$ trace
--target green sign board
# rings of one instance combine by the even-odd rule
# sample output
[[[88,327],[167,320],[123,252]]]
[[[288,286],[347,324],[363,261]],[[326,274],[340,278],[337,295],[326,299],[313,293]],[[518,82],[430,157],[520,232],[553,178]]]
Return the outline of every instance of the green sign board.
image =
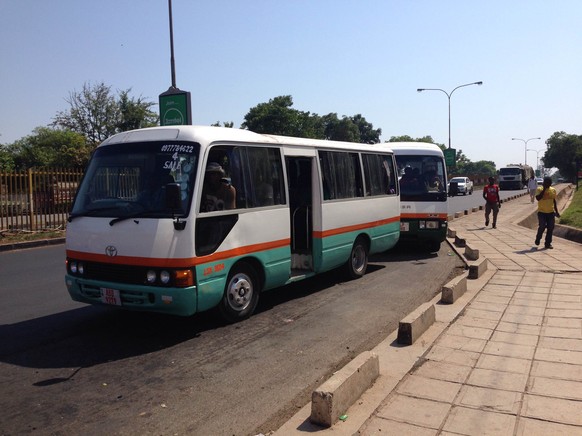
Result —
[[[176,88],[171,88],[159,95],[160,119],[160,126],[183,125],[188,125],[192,124],[191,109],[190,92],[182,91]]]
[[[456,149],[449,148],[444,150],[445,164],[450,167],[452,167],[456,165]]]

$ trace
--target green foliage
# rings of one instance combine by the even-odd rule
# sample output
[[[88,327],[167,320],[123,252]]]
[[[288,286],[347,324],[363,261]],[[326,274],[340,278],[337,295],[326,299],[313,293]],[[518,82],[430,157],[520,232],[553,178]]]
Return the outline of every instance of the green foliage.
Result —
[[[159,117],[155,112],[151,111],[151,108],[155,103],[146,101],[140,96],[137,100],[134,98],[129,96],[130,89],[120,92],[119,98],[117,102],[119,109],[119,120],[117,126],[117,131],[120,132],[143,128],[156,126],[158,123]]]
[[[57,167],[78,167],[85,166],[90,155],[90,147],[87,145],[85,137],[81,134],[69,130],[48,128],[49,127],[38,127],[34,129],[33,134],[19,140],[9,146],[11,155],[14,163],[12,169],[24,169],[34,167],[52,166]]]
[[[341,141],[373,143],[378,143],[382,129],[374,129],[372,124],[367,122],[361,114],[350,117],[344,116],[340,119],[336,113],[330,113],[324,116],[301,111],[292,108],[293,102],[291,95],[281,96],[270,99],[268,103],[261,103],[249,110],[241,127],[259,133]]]
[[[442,144],[438,144],[434,142],[433,138],[429,135],[419,138],[412,138],[411,136],[407,135],[404,135],[400,136],[393,136],[388,140],[385,142],[418,142],[429,143],[437,145],[442,149],[444,150],[446,145]]]
[[[158,117],[156,113],[152,112],[151,108],[155,103],[147,101],[141,98],[136,99],[129,96],[130,89],[120,92],[118,98],[113,94],[110,87],[102,82],[94,85],[85,82],[80,92],[74,91],[70,93],[67,102],[70,106],[69,110],[58,112],[53,121],[53,126],[73,131],[84,135],[91,146],[96,146],[108,137],[120,132],[133,129],[157,125]]]
[[[223,122],[223,127],[229,128],[233,128],[234,126],[234,122],[230,121],[231,122]],[[221,125],[220,121],[216,121],[215,123],[211,124],[211,126],[216,127],[220,127]]]
[[[286,96],[280,96],[270,99],[268,103],[261,103],[250,109],[245,116],[244,121],[241,127],[245,128],[257,133],[314,138],[319,137],[317,132],[314,131],[314,126],[309,122],[310,112],[303,112],[290,108],[293,104],[292,97],[288,95]]]
[[[582,159],[582,135],[567,134],[562,131],[554,133],[546,142],[547,149],[542,160],[546,168],[555,167],[559,170],[561,175],[568,180],[573,180],[576,175],[576,167],[575,163],[576,159]]]
[[[456,174],[482,175],[485,176],[496,176],[496,164],[492,161],[482,161],[472,162],[467,159],[460,164],[458,162],[455,171]]]
[[[582,229],[582,189],[575,192],[571,202],[567,209],[561,213],[559,223],[570,226],[580,228]]]
[[[13,171],[15,168],[15,164],[13,154],[8,150],[7,146],[1,145],[0,143],[0,172],[4,172]]]

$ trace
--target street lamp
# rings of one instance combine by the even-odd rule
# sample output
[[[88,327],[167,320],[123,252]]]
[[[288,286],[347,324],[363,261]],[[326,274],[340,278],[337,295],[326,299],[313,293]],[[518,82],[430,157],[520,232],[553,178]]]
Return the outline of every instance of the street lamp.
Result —
[[[448,100],[448,148],[451,149],[451,102],[450,104],[452,94],[456,89],[472,85],[481,85],[484,83],[481,81],[477,82],[474,82],[466,84],[460,85],[455,88],[449,93],[442,89],[436,88],[418,88],[416,92],[429,91],[433,90],[436,91],[441,91],[447,96]]]
[[[532,151],[536,152],[536,170],[539,171],[540,171],[539,158],[539,153],[545,150],[539,149],[541,150],[530,149],[525,150],[528,151]],[[541,172],[540,173],[541,175]]]
[[[512,138],[512,140],[518,140],[524,142],[525,155],[524,164],[525,165],[527,165],[527,144],[529,141],[537,139],[537,140],[541,139],[540,137],[536,137],[534,138],[530,138],[526,140],[519,138]]]

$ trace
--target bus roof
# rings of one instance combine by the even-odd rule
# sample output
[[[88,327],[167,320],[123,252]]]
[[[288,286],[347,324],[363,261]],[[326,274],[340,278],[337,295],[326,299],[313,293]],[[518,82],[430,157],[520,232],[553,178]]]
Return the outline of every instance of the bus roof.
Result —
[[[259,134],[248,130],[242,129],[208,126],[188,126],[170,126],[146,128],[124,132],[114,135],[102,142],[99,146],[104,146],[122,143],[158,141],[190,141],[197,142],[203,145],[209,145],[218,142],[232,142],[279,145],[284,146],[313,147],[339,149],[356,149],[362,151],[378,152],[380,150],[384,152],[391,152],[391,147],[388,143],[366,144],[305,138],[299,138],[275,135]]]
[[[434,155],[443,156],[443,152],[440,147],[436,145],[431,143],[417,142],[391,142],[386,144],[393,150],[396,155],[400,154],[417,155]]]

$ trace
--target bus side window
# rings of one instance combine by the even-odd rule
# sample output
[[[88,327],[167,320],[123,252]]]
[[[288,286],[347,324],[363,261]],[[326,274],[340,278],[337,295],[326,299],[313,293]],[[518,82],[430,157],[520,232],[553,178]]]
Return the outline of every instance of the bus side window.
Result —
[[[251,179],[249,183],[244,185],[250,187],[251,191],[247,193],[247,198],[252,199],[251,207],[261,207],[285,203],[285,196],[283,195],[282,182],[283,178],[281,157],[280,150],[276,148],[256,147],[248,147],[246,151],[248,159],[248,169],[247,173]]]

